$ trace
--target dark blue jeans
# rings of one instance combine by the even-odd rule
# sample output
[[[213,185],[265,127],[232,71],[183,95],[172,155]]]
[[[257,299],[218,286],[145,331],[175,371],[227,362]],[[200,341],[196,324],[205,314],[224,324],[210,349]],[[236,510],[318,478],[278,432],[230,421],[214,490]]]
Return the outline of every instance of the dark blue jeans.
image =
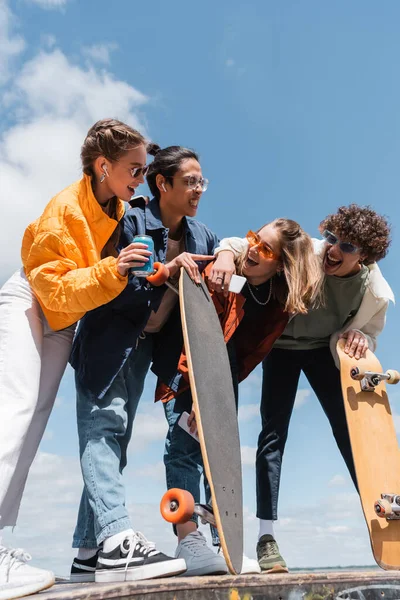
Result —
[[[321,405],[331,425],[334,437],[356,487],[357,483],[344,408],[340,380],[340,373],[334,362],[330,349],[327,347],[309,350],[299,350],[273,349],[263,363],[263,376],[261,406],[262,431],[259,436],[256,463],[257,518],[269,520],[276,520],[282,461],[291,416],[293,409],[301,370],[305,374]]]
[[[192,407],[192,397],[189,389],[174,399],[164,404],[165,415],[168,422],[168,431],[165,444],[164,459],[166,473],[167,489],[178,488],[189,491],[193,496],[196,503],[200,503],[200,479],[203,474],[206,503],[210,503],[211,495],[210,488],[204,473],[203,462],[199,443],[178,425],[178,421],[182,413],[186,411],[190,414]],[[234,387],[236,408],[238,403],[238,389],[236,359],[233,345],[227,345]],[[217,530],[211,526],[213,545],[219,545],[219,540]],[[197,523],[197,517],[193,516],[192,520]]]

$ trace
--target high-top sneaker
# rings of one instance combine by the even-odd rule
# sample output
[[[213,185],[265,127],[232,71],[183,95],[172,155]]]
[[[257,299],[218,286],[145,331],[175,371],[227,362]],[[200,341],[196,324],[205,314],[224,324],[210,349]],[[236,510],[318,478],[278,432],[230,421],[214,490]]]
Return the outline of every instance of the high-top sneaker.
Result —
[[[278,544],[271,534],[264,534],[257,543],[257,556],[259,564],[263,573],[287,573],[288,569],[284,560],[280,553]]]
[[[10,549],[0,545],[0,600],[10,600],[41,591],[50,587],[54,584],[55,580],[53,572],[29,566],[27,563],[32,557],[21,549]]]
[[[157,550],[154,543],[150,542],[139,532],[129,535],[118,545],[111,551],[107,553],[100,549],[98,557],[95,574],[95,582],[109,582],[132,581],[177,575],[186,571],[186,562],[182,559],[177,559],[169,557]]]
[[[71,569],[70,582],[95,582],[95,572],[99,551],[95,555],[88,559],[84,560],[78,558],[74,558]]]

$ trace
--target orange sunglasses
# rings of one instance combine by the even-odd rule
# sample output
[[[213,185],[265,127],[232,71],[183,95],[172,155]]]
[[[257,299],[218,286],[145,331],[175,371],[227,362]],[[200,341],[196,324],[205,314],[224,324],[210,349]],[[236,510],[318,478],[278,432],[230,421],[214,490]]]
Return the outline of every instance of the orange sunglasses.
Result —
[[[278,260],[279,258],[277,255],[266,242],[263,242],[258,234],[250,230],[246,235],[247,240],[252,247],[256,246],[260,255],[265,259],[269,259]]]

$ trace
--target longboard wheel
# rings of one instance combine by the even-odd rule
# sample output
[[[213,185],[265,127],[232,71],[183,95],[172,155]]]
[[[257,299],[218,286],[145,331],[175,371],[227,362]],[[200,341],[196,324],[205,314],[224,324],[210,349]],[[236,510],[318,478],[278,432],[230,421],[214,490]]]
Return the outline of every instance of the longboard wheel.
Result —
[[[360,371],[361,370],[357,367],[352,367],[350,371],[350,375],[353,380],[357,380],[359,381],[363,379],[364,375],[364,373]]]
[[[388,384],[397,384],[400,380],[400,374],[398,371],[394,370],[387,370],[385,374],[389,376],[389,378],[387,381]]]
[[[377,501],[376,501],[374,505],[375,512],[378,516],[382,518],[386,518],[394,513],[392,509],[391,504],[388,500],[382,499]]]
[[[154,273],[145,278],[153,285],[156,286],[160,286],[164,284],[168,280],[170,275],[169,270],[164,264],[159,262],[154,262]]]
[[[194,513],[195,507],[195,502],[191,492],[177,488],[172,488],[165,493],[160,502],[160,508],[161,514],[165,520],[171,523],[178,524],[184,523],[190,520]]]

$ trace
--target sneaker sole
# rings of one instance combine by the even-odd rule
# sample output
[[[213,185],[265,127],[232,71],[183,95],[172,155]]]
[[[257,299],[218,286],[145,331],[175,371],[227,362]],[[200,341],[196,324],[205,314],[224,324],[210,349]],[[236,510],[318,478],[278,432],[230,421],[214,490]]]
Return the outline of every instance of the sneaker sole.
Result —
[[[274,565],[272,568],[268,569],[262,569],[261,567],[261,573],[264,574],[284,573],[289,573],[289,571],[287,567],[283,567],[282,565]]]
[[[72,583],[79,583],[94,582],[95,580],[95,574],[94,572],[89,574],[88,573],[82,574],[71,574],[69,581]]]
[[[51,587],[54,585],[55,581],[54,575],[50,575],[48,579],[33,583],[23,585],[19,586],[12,586],[7,588],[6,586],[0,586],[0,600],[12,600],[36,593],[42,591]]]
[[[188,570],[180,575],[180,577],[188,577],[208,575],[224,575],[228,574],[228,570],[226,569],[211,568],[203,567],[205,568],[201,568],[190,570]]]
[[[143,580],[178,575],[186,571],[186,563],[184,559],[174,559],[174,560],[151,564],[140,567],[131,567],[126,570],[123,568],[96,570],[95,577],[95,583],[101,583]]]

